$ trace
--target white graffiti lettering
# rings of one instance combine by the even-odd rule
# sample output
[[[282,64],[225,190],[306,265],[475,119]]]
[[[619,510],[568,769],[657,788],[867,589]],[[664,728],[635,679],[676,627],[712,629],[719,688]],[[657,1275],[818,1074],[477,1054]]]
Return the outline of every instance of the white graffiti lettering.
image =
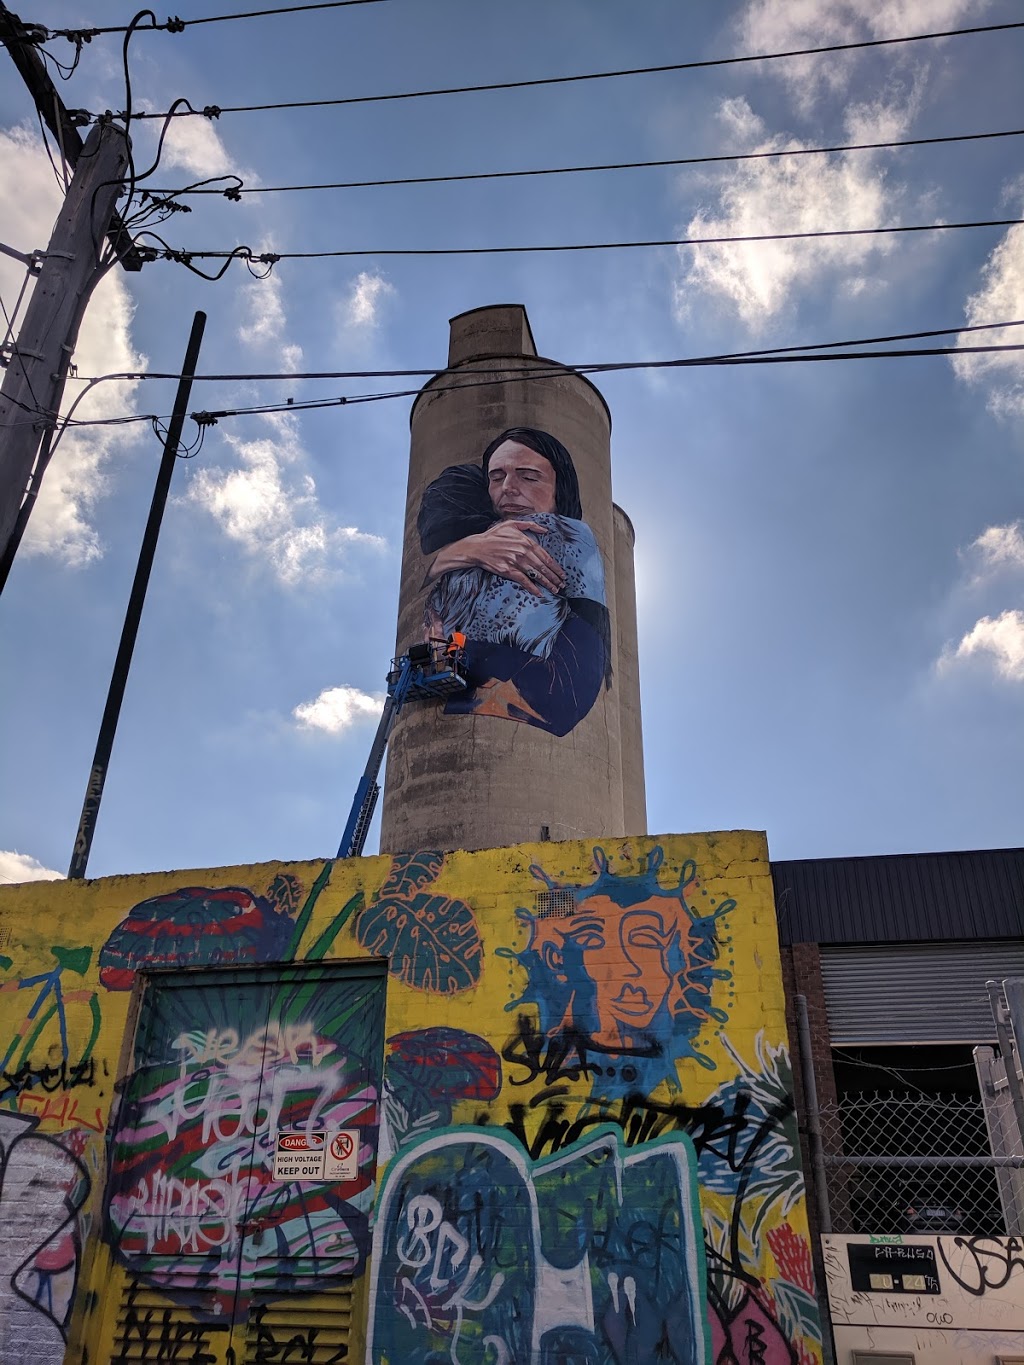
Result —
[[[430,1288],[436,1293],[451,1286],[466,1257],[470,1242],[443,1216],[443,1208],[437,1199],[429,1195],[417,1195],[410,1200],[405,1213],[409,1231],[396,1247],[401,1262],[409,1268],[418,1269],[433,1261],[428,1283]],[[475,1253],[470,1259],[465,1272],[443,1304],[443,1309],[482,1311],[492,1303],[504,1284],[505,1276],[497,1271],[481,1298],[471,1299],[469,1295],[483,1268],[483,1258]],[[430,1319],[429,1309],[421,1296],[417,1293],[418,1304]],[[412,1322],[413,1316],[405,1305],[399,1304],[401,1309]]]
[[[321,1115],[340,1089],[344,1076],[344,1062],[341,1058],[329,1066],[280,1063],[266,1073],[227,1066],[190,1073],[183,1062],[180,1080],[164,1088],[147,1107],[146,1117],[160,1125],[169,1140],[175,1138],[183,1126],[200,1125],[202,1145],[229,1143],[275,1131],[280,1127],[281,1113],[293,1098],[312,1102],[304,1126],[312,1130],[320,1126]]]
[[[298,1065],[305,1053],[312,1067],[318,1067],[327,1055],[336,1050],[336,1044],[319,1036],[312,1023],[307,1021],[283,1026],[271,1024],[241,1039],[235,1028],[211,1029],[205,1032],[197,1031],[180,1034],[173,1045],[176,1050],[187,1053],[189,1064],[203,1066],[212,1064],[227,1065],[259,1071],[265,1066],[285,1062]]]

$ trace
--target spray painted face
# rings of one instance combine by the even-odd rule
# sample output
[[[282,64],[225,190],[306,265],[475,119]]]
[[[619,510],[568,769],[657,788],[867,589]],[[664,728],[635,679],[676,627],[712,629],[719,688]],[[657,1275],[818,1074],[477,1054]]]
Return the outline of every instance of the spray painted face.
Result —
[[[584,900],[571,920],[537,920],[532,947],[540,952],[543,963],[571,991],[572,1024],[577,1031],[601,1048],[613,1051],[638,1034],[658,1034],[683,1012],[695,1012],[706,1019],[708,1015],[695,1007],[694,990],[699,988],[689,973],[701,965],[692,922],[682,903],[659,895],[624,909],[607,897],[599,896]]]
[[[512,440],[506,440],[494,451],[489,460],[487,471],[488,489],[492,504],[500,517],[506,519],[529,517],[530,513],[551,513],[555,511],[556,499],[556,477],[554,467],[546,458],[528,447]]]

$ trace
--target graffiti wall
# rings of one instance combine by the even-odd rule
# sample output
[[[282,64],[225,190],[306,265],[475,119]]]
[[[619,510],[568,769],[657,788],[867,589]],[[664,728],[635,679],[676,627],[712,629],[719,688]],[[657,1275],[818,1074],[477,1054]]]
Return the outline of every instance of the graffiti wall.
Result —
[[[0,1282],[0,1359],[47,1365],[70,1359],[235,1362],[366,1360],[374,1365],[648,1365],[812,1365],[821,1358],[767,853],[762,835],[733,833],[515,847],[478,853],[434,853],[0,888],[2,1094],[0,1128],[6,1267]]]

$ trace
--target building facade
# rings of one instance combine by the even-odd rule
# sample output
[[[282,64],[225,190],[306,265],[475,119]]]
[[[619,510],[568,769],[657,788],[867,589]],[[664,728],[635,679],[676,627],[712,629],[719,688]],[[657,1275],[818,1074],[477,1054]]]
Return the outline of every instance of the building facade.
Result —
[[[5,1274],[0,1282],[0,1360],[26,1365],[190,1361],[219,1365],[284,1361],[427,1365],[440,1359],[506,1365],[674,1361],[813,1365],[821,1356],[771,880],[763,835],[732,833],[524,845],[480,853],[424,851],[368,858],[0,887],[0,1036],[5,1050],[0,1117]]]
[[[1019,1075],[1024,1023],[1012,1024],[1006,998],[1024,973],[1024,848],[772,863],[790,1027],[802,1041],[796,1065],[798,1106],[811,1185],[819,1282],[827,1292],[837,1365],[856,1365],[859,1360],[993,1365],[1024,1357],[1024,1263],[1018,1254],[1024,1226],[1024,1130],[1011,1095],[1013,1068]]]

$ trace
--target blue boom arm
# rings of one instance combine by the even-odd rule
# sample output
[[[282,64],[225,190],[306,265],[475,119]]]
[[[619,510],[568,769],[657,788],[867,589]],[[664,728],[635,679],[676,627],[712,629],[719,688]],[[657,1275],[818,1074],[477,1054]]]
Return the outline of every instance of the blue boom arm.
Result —
[[[377,779],[390,736],[403,706],[408,700],[438,701],[466,688],[467,683],[460,670],[459,651],[450,653],[442,647],[419,646],[395,660],[388,676],[388,693],[363,774],[359,781],[338,851],[337,858],[361,856],[380,791]]]

